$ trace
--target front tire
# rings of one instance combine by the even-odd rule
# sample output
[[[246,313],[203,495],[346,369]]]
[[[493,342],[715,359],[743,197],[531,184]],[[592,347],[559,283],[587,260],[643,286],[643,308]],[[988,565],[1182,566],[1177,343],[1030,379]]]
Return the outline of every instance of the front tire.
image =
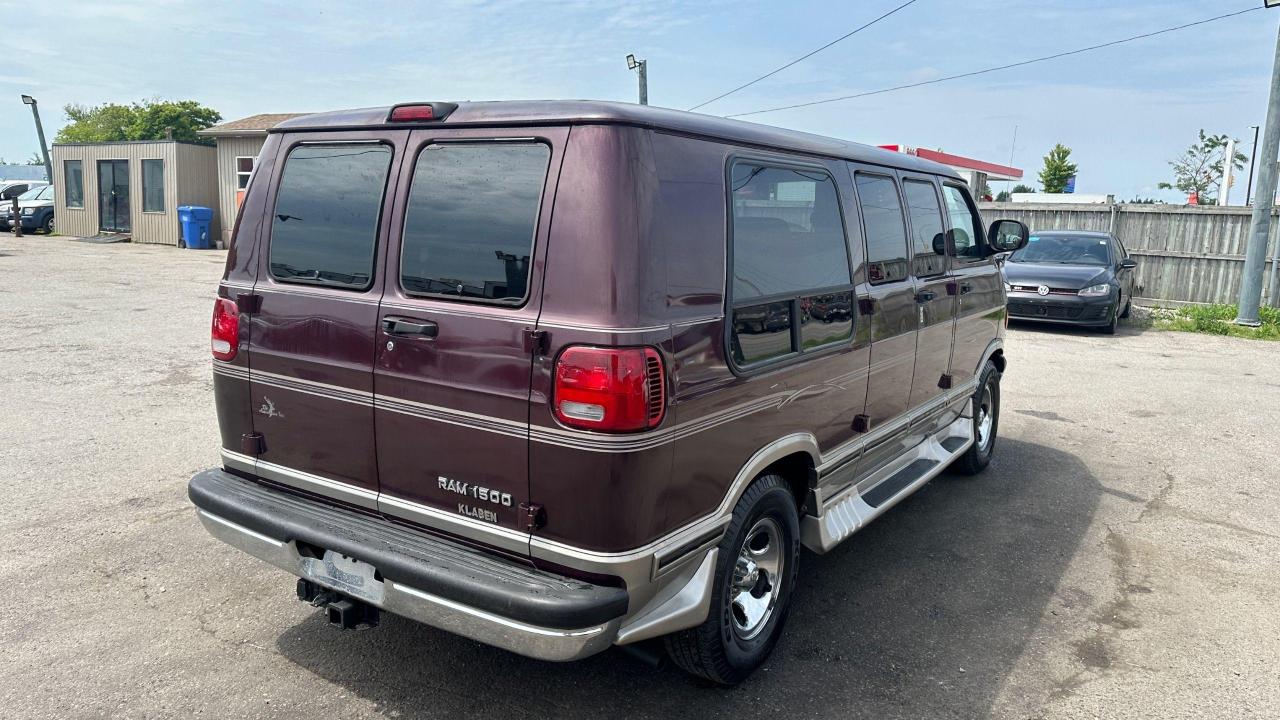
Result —
[[[786,480],[777,474],[765,474],[754,481],[736,505],[732,519],[720,543],[709,616],[702,625],[667,636],[665,643],[668,654],[675,664],[691,674],[725,685],[738,684],[765,661],[780,636],[788,614],[796,582],[799,553],[799,523],[796,505]]]
[[[52,215],[49,215],[42,223],[40,229],[45,235],[52,235],[54,230],[54,219]]]
[[[993,362],[988,361],[980,376],[978,389],[972,399],[973,421],[972,429],[974,440],[969,449],[953,463],[952,470],[964,475],[976,475],[985,469],[990,461],[998,433],[1000,406],[1000,382],[1001,374]]]

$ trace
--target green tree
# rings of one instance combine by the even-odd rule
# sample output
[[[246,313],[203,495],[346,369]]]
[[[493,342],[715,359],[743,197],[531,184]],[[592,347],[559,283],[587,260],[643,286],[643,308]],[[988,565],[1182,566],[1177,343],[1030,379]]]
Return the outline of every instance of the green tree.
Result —
[[[1028,186],[1024,184],[1018,184],[1013,188],[1012,193],[1035,193],[1036,191],[1035,187]]]
[[[57,132],[55,143],[94,142],[172,139],[212,145],[211,141],[195,133],[222,120],[219,113],[194,101],[163,101],[153,100],[124,105],[110,103],[92,107],[72,104],[63,107],[70,123]]]
[[[29,166],[43,166],[44,162],[43,157],[39,151],[33,151],[32,156],[24,163]]]
[[[1070,161],[1071,150],[1062,144],[1058,144],[1044,157],[1044,166],[1039,175],[1039,179],[1045,193],[1062,193],[1066,191],[1068,180],[1077,174],[1078,166]]]
[[[1011,199],[1011,195],[1009,191],[1000,191],[995,197],[995,202],[1009,202]]]
[[[1226,134],[1208,135],[1202,128],[1199,132],[1199,141],[1188,148],[1184,154],[1169,163],[1174,172],[1175,179],[1173,183],[1161,182],[1158,187],[1162,189],[1176,189],[1189,194],[1196,193],[1200,204],[1216,204],[1226,160],[1226,146],[1229,138]],[[1248,158],[1243,152],[1235,152],[1231,162],[1236,170],[1242,169]]]

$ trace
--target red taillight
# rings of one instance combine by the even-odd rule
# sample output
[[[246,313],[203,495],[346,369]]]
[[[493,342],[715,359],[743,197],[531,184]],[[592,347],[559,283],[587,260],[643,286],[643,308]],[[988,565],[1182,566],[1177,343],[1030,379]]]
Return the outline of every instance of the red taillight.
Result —
[[[428,105],[408,105],[394,107],[389,116],[389,121],[395,122],[430,121],[435,119],[433,106]]]
[[[234,359],[238,351],[239,337],[239,311],[235,302],[225,298],[216,298],[213,313],[211,331],[211,348],[213,356],[219,360],[228,361]]]
[[[654,427],[661,422],[665,409],[665,380],[661,356],[653,348],[605,348],[577,346],[564,350],[556,362],[553,401],[554,415],[564,424],[572,427],[610,432],[636,431]]]

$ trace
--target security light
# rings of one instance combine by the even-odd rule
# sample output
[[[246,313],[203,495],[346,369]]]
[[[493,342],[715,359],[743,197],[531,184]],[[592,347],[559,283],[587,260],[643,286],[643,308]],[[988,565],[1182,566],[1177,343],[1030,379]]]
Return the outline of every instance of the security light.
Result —
[[[29,95],[24,95],[21,96],[23,104],[32,105],[36,105],[36,99]],[[1280,3],[1280,0],[1276,1]]]
[[[637,66],[637,62],[634,54],[628,54],[626,58],[628,69],[634,70]],[[1280,0],[1274,0],[1275,2],[1280,3]],[[24,96],[24,100],[28,96]]]

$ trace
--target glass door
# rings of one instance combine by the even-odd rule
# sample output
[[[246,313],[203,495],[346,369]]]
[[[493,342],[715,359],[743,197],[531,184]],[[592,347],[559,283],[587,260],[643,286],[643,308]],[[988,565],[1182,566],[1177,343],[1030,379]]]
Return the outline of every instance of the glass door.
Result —
[[[100,160],[98,166],[99,208],[100,230],[106,232],[129,232],[131,227],[128,160]]]

